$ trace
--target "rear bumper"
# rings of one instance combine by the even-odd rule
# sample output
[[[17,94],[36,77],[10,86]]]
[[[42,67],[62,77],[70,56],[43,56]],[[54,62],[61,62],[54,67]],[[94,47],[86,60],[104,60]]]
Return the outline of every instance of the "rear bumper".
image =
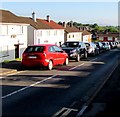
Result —
[[[48,66],[48,62],[50,61],[46,60],[29,60],[23,59],[22,61],[22,65],[27,66]]]

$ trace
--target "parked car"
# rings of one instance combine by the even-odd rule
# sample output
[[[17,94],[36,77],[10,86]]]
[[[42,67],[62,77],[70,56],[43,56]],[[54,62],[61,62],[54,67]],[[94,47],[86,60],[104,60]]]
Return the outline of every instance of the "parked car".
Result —
[[[96,45],[95,43],[91,42],[85,42],[85,44],[87,48],[88,54],[90,55],[94,55],[99,54],[99,49]]]
[[[113,48],[114,50],[115,46],[113,42],[109,42],[109,44],[112,50]]]
[[[67,53],[68,53],[69,59],[73,60],[80,61],[81,58],[87,58],[87,50],[86,46],[83,42],[75,41],[67,41],[65,42],[61,45],[61,46],[63,50]]]
[[[120,47],[120,42],[118,41],[116,41],[117,48]]]
[[[63,48],[56,46],[58,45],[48,44],[39,44],[41,45],[36,45],[28,46],[23,53],[22,58],[22,65],[31,67],[34,66],[42,66],[47,67],[50,71],[54,66],[59,65],[68,65],[69,61],[68,56],[68,54],[61,49]]]
[[[104,50],[107,51],[105,50],[110,50],[111,48],[109,42],[102,42]]]
[[[100,53],[104,52],[104,48],[102,42],[94,42],[99,49],[99,53]]]
[[[117,48],[117,42],[113,42],[114,48]]]

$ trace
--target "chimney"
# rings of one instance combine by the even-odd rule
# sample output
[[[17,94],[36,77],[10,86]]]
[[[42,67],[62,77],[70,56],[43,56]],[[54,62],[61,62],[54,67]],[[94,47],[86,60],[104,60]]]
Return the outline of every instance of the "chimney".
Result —
[[[50,22],[50,17],[51,16],[47,15],[47,21]]]
[[[73,27],[73,23],[71,21],[70,23],[70,27]]]
[[[81,29],[82,31],[82,27],[78,27],[80,31]]]
[[[66,24],[67,23],[63,22],[63,27],[66,28]]]
[[[34,11],[33,10],[32,17],[33,21],[37,22],[36,21],[36,15]]]
[[[83,27],[83,31],[87,30],[86,29],[86,27]]]

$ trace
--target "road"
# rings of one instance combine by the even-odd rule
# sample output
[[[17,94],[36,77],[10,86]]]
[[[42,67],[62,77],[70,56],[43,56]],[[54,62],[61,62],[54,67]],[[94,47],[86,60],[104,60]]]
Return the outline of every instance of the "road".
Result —
[[[21,116],[28,117],[26,116],[33,117],[44,117],[46,116],[51,117],[70,116],[75,117],[79,112],[79,116],[81,113],[83,109],[84,111],[84,105],[88,103],[94,96],[98,91],[103,84],[107,81],[107,79],[118,63],[118,58],[120,54],[120,50],[119,49],[115,49],[110,51],[106,52],[94,57],[90,57],[86,60],[83,60],[83,59],[79,62],[70,61],[70,62],[68,66],[58,66],[56,67],[51,71],[46,70],[38,68],[27,69],[19,72],[17,74],[11,75],[2,79],[2,107],[3,114],[2,112],[3,117],[17,117]]]
[[[120,109],[120,58],[119,61],[119,65],[117,67],[110,76],[106,83],[105,84],[96,96],[93,101],[92,100],[88,107],[84,112],[82,115],[82,117],[119,117],[120,115],[120,111],[119,113]]]

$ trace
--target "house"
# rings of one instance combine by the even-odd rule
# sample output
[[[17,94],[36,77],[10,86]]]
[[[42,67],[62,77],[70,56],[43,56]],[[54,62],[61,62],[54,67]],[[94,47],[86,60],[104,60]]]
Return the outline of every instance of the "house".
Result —
[[[92,34],[87,30],[83,28],[84,29],[79,28],[79,29],[82,33],[82,41],[85,42],[92,42]]]
[[[60,44],[64,43],[64,27],[60,25],[52,20],[50,20],[50,16],[49,15],[45,18],[47,19],[42,19],[36,18],[36,15],[33,11],[32,16],[32,18],[25,17],[21,17],[24,22],[30,24],[30,26],[28,28],[28,45],[37,44],[44,44],[46,43],[51,44],[55,44],[59,46]]]
[[[0,11],[2,15],[2,19],[0,22],[0,39],[1,37],[0,44],[0,62],[4,61],[5,60],[11,60],[17,58],[21,58],[23,52],[28,45],[37,44],[42,44],[47,43],[60,45],[61,44],[64,42],[64,27],[56,23],[52,20],[51,21],[49,16],[48,15],[46,19],[38,19],[37,20],[36,15],[33,11],[32,15],[32,19],[31,17],[27,17],[17,16],[9,11],[5,10],[0,10]]]
[[[92,34],[86,30],[84,31],[83,29],[82,33],[83,31],[83,42],[92,42]]]
[[[37,31],[37,35],[38,35],[40,36],[36,36],[36,41],[38,41],[40,43],[48,43],[52,44],[50,43],[54,44],[58,45],[58,46],[62,44],[63,42],[64,44],[64,27],[60,25],[52,20],[50,20],[50,16],[49,15],[45,18],[47,19],[38,19],[36,20],[40,23],[43,23],[44,25],[48,25],[47,26],[46,30],[40,29]]]
[[[99,41],[106,42],[104,41],[111,42],[118,41],[119,39],[119,33],[113,33],[107,32],[109,33],[98,33],[97,36]]]
[[[0,11],[2,18],[0,21],[0,40],[1,38],[0,43],[0,63],[6,60],[11,60],[17,58],[22,57],[22,54],[24,50],[27,46],[27,27],[30,25],[26,23],[23,23],[23,22],[20,18],[9,11],[5,10],[0,10]]]
[[[92,40],[91,41],[92,35],[89,31],[88,32],[86,27],[83,28],[83,26],[81,30],[81,27],[77,28],[75,26],[74,27],[72,23],[65,24],[67,23],[64,22],[60,25],[64,25],[63,26],[65,29],[65,38],[64,36],[65,40],[65,41],[69,41],[73,40],[76,41],[91,42]]]
[[[74,26],[73,25],[72,23],[67,24],[64,22],[60,25],[63,25],[64,29],[65,27],[65,32],[64,37],[65,35],[64,39],[66,39],[63,41],[73,41],[71,40],[76,41],[82,41],[82,32]]]

